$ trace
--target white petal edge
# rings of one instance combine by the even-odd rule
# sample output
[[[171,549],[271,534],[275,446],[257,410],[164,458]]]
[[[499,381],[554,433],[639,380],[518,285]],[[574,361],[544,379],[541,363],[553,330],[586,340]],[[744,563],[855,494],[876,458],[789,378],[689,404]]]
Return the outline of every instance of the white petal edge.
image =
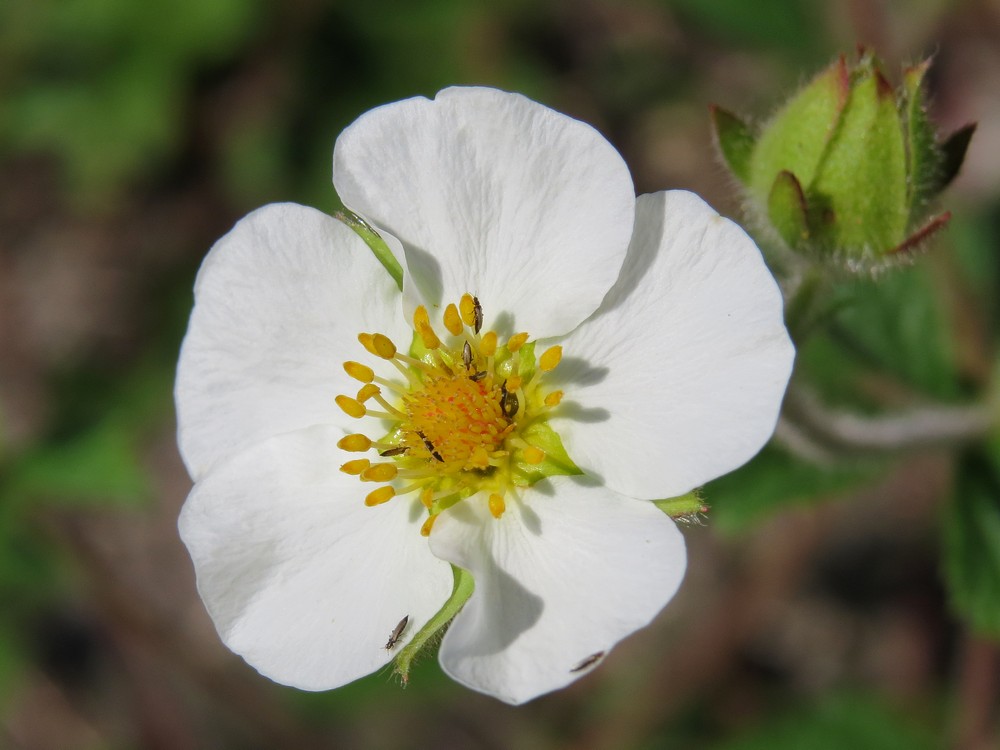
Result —
[[[440,516],[429,538],[434,554],[470,571],[475,579],[475,591],[446,634],[439,655],[442,668],[456,681],[511,704],[519,704],[569,684],[591,670],[618,641],[649,623],[677,592],[686,566],[685,541],[673,522],[651,504],[621,496],[605,488],[586,484],[584,478],[552,477],[525,491],[523,502],[511,502],[499,521],[491,517],[483,497],[469,498]]]
[[[399,288],[361,239],[343,223],[316,210],[295,204],[272,204],[250,213],[213,246],[203,263],[195,283],[195,304],[180,355],[175,390],[180,450],[191,476],[198,481],[215,463],[269,436],[318,424],[339,424],[344,432],[356,429],[333,401],[339,393],[354,395],[359,385],[344,373],[344,360],[371,358],[356,339],[361,331],[384,333],[406,349],[412,335],[402,318]]]
[[[614,489],[632,497],[651,499],[678,496],[743,464],[758,452],[773,432],[794,360],[794,348],[784,327],[781,292],[751,238],[734,223],[720,216],[696,195],[682,190],[641,196],[637,203],[636,229],[621,276],[597,312],[563,341],[565,357],[552,379],[561,383],[567,397],[551,421],[573,461]]]
[[[333,183],[345,205],[402,241],[406,257],[408,296],[421,299],[430,307],[457,301],[463,293],[477,294],[492,325],[502,331],[528,330],[538,338],[569,332],[597,308],[621,267],[633,226],[634,191],[628,169],[618,152],[592,127],[519,95],[488,88],[458,87],[442,90],[433,101],[418,97],[383,106],[364,114],[341,134],[334,149]]]
[[[195,486],[182,510],[178,527],[196,568],[198,590],[224,643],[267,678],[305,690],[323,690],[338,687],[381,668],[439,610],[453,590],[451,566],[433,556],[419,531],[424,517],[420,503],[402,496],[376,508],[363,505],[368,486],[337,470],[343,453],[335,445],[341,434],[334,428],[314,427],[262,441],[217,467]],[[393,652],[384,647],[404,615],[410,620]]]

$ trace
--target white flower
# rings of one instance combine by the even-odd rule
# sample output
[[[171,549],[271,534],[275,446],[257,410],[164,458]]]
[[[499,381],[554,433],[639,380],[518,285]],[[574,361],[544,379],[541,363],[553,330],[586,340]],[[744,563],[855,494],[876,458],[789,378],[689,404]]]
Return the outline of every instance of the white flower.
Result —
[[[453,590],[453,564],[472,573],[476,589],[443,637],[439,658],[445,671],[461,683],[511,703],[523,702],[576,680],[621,639],[649,622],[673,596],[685,571],[684,541],[672,521],[649,500],[678,496],[746,462],[772,433],[794,354],[782,322],[781,295],[750,238],[692,194],[678,191],[635,197],[627,168],[615,150],[592,128],[517,95],[481,88],[456,88],[374,109],[340,135],[334,153],[334,183],[345,204],[379,230],[404,270],[403,294],[363,242],[346,224],[298,204],[269,205],[247,216],[211,249],[196,280],[196,302],[180,359],[176,389],[181,453],[196,484],[181,514],[180,531],[196,565],[199,590],[225,644],[277,682],[313,691],[337,687],[382,667],[439,611]],[[424,359],[409,361],[412,340]]]

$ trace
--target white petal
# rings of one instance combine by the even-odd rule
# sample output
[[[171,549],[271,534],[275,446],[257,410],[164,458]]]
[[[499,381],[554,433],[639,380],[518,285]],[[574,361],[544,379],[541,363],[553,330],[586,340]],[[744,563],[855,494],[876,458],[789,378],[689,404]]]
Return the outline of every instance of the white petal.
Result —
[[[509,330],[529,330],[534,337],[565,334],[595,310],[613,282],[624,258],[634,217],[634,193],[628,169],[615,149],[593,128],[521,96],[486,88],[452,88],[441,91],[433,101],[418,97],[377,108],[362,116],[338,138],[334,153],[334,183],[344,204],[403,241],[408,271],[420,297],[431,305],[454,302],[465,292],[478,295],[490,324]]]
[[[359,384],[349,379],[342,368],[343,360],[371,358],[356,339],[359,332],[382,332],[406,348],[412,334],[402,320],[398,287],[360,238],[340,222],[313,209],[291,204],[269,205],[248,215],[214,246],[202,265],[195,287],[195,304],[179,361],[176,388],[180,449],[190,473],[197,481],[215,462],[269,436],[315,424],[341,424],[346,432],[356,429],[333,402],[338,393],[355,394]]]
[[[570,683],[587,672],[621,639],[647,624],[675,594],[686,566],[683,538],[672,521],[651,504],[627,498],[599,486],[588,486],[573,478],[553,477],[526,491],[523,503],[509,501],[506,513],[498,520],[491,518],[482,497],[469,498],[440,516],[430,536],[433,553],[472,572],[476,591],[450,627],[441,645],[440,660],[445,671],[462,684],[516,705]]]
[[[178,526],[195,565],[199,591],[224,643],[263,674],[275,681],[307,690],[331,689],[375,671],[395,655],[384,647],[402,617],[410,616],[397,650],[438,611],[452,591],[453,577],[449,565],[433,556],[419,530],[423,519],[419,502],[401,496],[375,508],[363,505],[369,486],[337,470],[344,455],[335,444],[340,435],[335,428],[315,427],[263,441],[220,465],[196,485],[183,509]]]
[[[752,240],[735,224],[719,216],[698,197],[682,190],[642,196],[637,203],[636,231],[622,275],[596,314],[563,341],[566,356],[554,374],[567,395],[553,422],[572,460],[619,492],[643,499],[677,496],[739,466],[756,454],[773,432],[795,353],[783,324],[781,293]]]

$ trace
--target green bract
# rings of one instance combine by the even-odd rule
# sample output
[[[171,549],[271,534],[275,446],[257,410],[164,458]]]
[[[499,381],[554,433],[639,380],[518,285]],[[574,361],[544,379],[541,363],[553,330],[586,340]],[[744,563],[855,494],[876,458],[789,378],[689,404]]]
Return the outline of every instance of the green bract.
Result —
[[[864,52],[852,67],[843,55],[785,104],[758,133],[735,115],[715,107],[711,110],[718,147],[726,164],[745,189],[753,209],[789,248],[843,261],[851,268],[867,267],[913,248],[948,221],[950,213],[931,214],[931,202],[957,174],[975,126],[968,125],[941,141],[927,119],[923,80],[931,61],[927,60],[906,70],[900,91],[894,92],[873,55]]]

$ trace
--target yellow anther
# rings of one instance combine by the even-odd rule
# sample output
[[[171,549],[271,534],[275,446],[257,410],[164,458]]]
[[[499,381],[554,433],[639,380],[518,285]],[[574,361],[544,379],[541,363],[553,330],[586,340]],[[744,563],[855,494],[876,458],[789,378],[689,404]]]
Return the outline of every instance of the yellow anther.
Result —
[[[424,324],[416,326],[416,331],[420,336],[426,348],[432,350],[439,348],[441,345],[441,341],[429,324]]]
[[[376,355],[384,359],[390,360],[394,358],[396,354],[396,347],[390,339],[382,334],[377,333],[373,335],[372,346]]]
[[[352,361],[346,361],[343,366],[349,376],[363,383],[371,383],[374,378],[374,371],[370,368],[360,363]]]
[[[496,519],[500,519],[505,511],[506,507],[504,499],[502,495],[494,493],[489,496],[488,505],[491,514]]]
[[[560,403],[564,394],[562,390],[557,390],[550,393],[545,397],[544,402],[546,406],[554,407]]]
[[[485,469],[489,466],[489,457],[485,448],[481,445],[476,447],[470,456],[468,461],[474,468]]]
[[[430,326],[430,319],[426,307],[422,305],[416,307],[413,316],[414,329],[420,330],[419,329],[424,326]]]
[[[390,463],[373,464],[361,473],[361,478],[364,481],[381,482],[388,482],[395,478],[398,472],[396,466]]]
[[[345,473],[351,475],[359,475],[370,466],[370,461],[367,459],[356,459],[347,462],[340,467],[340,470]]]
[[[374,506],[382,504],[392,499],[395,495],[395,490],[391,485],[387,485],[374,490],[368,494],[365,500],[365,505],[370,506]]]
[[[495,354],[497,347],[497,335],[494,331],[489,331],[483,335],[479,348],[482,355],[489,358]]]
[[[434,491],[432,487],[427,487],[421,492],[420,499],[421,502],[429,511],[433,505]]]
[[[366,412],[365,406],[357,400],[345,395],[338,395],[335,400],[337,404],[347,415],[355,418],[359,418],[365,416]]]
[[[373,334],[367,333],[358,333],[358,340],[364,347],[370,353],[377,356],[378,353],[374,345],[374,338]]]
[[[465,325],[469,327],[474,327],[476,318],[475,310],[476,306],[474,297],[467,293],[462,296],[460,303],[460,308],[461,318]]]
[[[557,345],[549,348],[541,355],[539,362],[541,370],[545,372],[553,371],[562,359],[562,347]]]
[[[528,338],[528,333],[524,332],[521,332],[510,337],[507,343],[507,347],[510,352],[513,353],[517,352],[526,342]]]
[[[436,520],[439,514],[435,514],[428,517],[422,526],[420,530],[420,534],[426,537],[430,535],[431,531]]]
[[[457,336],[461,334],[463,330],[463,322],[457,307],[454,303],[449,303],[445,310],[443,318],[444,325],[451,334]]]
[[[506,388],[508,392],[516,391],[521,387],[522,383],[522,377],[515,375],[507,379],[506,384]]]
[[[369,383],[361,387],[358,392],[356,398],[357,401],[362,403],[381,393],[379,387],[371,383]]]
[[[338,441],[337,446],[343,450],[354,452],[363,452],[369,450],[372,445],[372,441],[364,435],[360,434],[349,434]]]
[[[528,464],[535,465],[542,463],[545,459],[546,455],[544,451],[534,446],[530,446],[523,451],[524,459]]]

